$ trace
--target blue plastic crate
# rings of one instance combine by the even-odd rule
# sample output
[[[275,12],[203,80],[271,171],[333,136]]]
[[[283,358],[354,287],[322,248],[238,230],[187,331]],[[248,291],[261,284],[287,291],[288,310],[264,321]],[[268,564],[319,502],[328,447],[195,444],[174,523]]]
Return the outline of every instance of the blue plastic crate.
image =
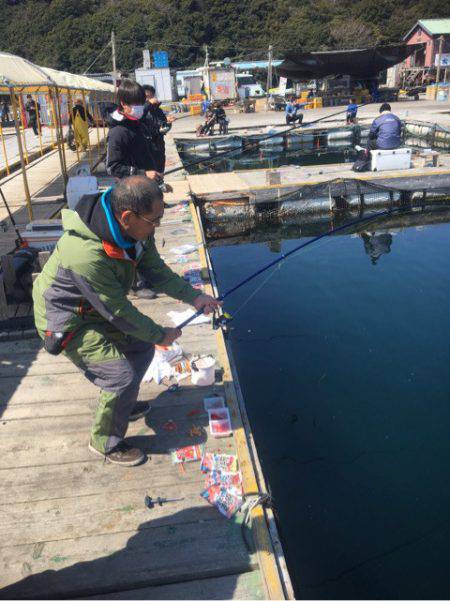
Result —
[[[154,51],[153,54],[153,60],[154,68],[168,68],[169,66],[168,52],[164,51]]]

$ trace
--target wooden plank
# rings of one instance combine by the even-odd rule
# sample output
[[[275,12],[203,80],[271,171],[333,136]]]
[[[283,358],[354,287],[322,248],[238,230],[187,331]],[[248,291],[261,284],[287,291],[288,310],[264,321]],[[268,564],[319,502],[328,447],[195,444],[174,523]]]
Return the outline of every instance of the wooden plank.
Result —
[[[33,403],[45,401],[55,401],[63,399],[69,401],[81,399],[97,398],[100,390],[85,378],[81,372],[75,373],[68,372],[62,379],[60,374],[32,375],[25,377],[6,376],[1,379],[0,394],[0,406],[8,404],[20,402]],[[144,383],[141,387],[142,391],[148,387],[149,395],[156,385]],[[188,386],[189,380],[181,382],[184,391]],[[160,386],[158,390],[160,395],[167,388]],[[209,391],[203,388],[205,394]]]
[[[249,555],[243,542],[240,524],[233,520],[219,519],[214,522],[216,526],[212,532],[198,516],[189,509],[179,511],[179,525],[159,525],[158,518],[141,523],[137,531],[105,534],[100,537],[84,537],[53,541],[46,541],[44,545],[20,545],[3,548],[0,558],[0,585],[4,587],[0,592],[0,598],[61,597],[77,597],[96,593],[190,580],[199,576],[212,577],[226,574],[246,572],[255,565],[253,557]],[[210,514],[209,508],[205,507],[205,516]]]
[[[88,496],[19,503],[0,507],[1,522],[0,527],[0,557],[3,549],[15,545],[34,544],[47,541],[99,536],[116,532],[129,532],[136,531],[142,523],[147,523],[146,528],[152,530],[153,524],[162,525],[177,525],[183,521],[183,511],[191,509],[191,520],[205,520],[211,533],[216,526],[216,522],[224,518],[200,496],[202,485],[198,477],[188,480],[166,482],[164,488],[151,481],[149,486],[141,481],[129,483],[128,488],[112,494],[111,490],[97,492]],[[181,500],[149,509],[145,506],[144,499],[146,494]]]
[[[167,452],[163,454],[152,454],[149,461],[136,470],[127,470],[108,463],[99,458],[95,461],[90,460],[92,456],[87,450],[87,442],[85,442],[88,461],[13,468],[2,470],[2,490],[0,498],[0,506],[12,506],[22,503],[65,498],[75,499],[81,497],[94,495],[102,492],[114,495],[119,492],[140,486],[143,491],[149,490],[164,491],[180,482],[200,479],[199,463],[186,465],[184,472],[173,466]]]
[[[64,415],[64,404],[58,403],[54,406],[60,408],[60,416],[48,417],[31,417],[27,419],[1,419],[0,453],[3,457],[0,472],[19,467],[51,465],[98,460],[103,461],[87,451],[87,447],[94,411],[86,406],[76,415]],[[231,438],[219,439],[207,439],[208,419],[203,407],[203,401],[199,401],[177,406],[153,406],[147,417],[130,423],[127,435],[133,441],[153,458],[162,455],[168,455],[170,450],[191,444],[206,443],[209,450],[220,448],[233,453],[234,446]],[[168,429],[167,425],[169,421],[177,426],[175,430]],[[30,408],[34,410],[35,404]]]
[[[179,600],[192,599],[207,600],[236,599],[251,599],[260,600],[265,599],[265,594],[259,571],[251,571],[246,573],[214,578],[196,580],[154,587],[148,587],[104,595],[95,595],[87,599],[155,600]]]

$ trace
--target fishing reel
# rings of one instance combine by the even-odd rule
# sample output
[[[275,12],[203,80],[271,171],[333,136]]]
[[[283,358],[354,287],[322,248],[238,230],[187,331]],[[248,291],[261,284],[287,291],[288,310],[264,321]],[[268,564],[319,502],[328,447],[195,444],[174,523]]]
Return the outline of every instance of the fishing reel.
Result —
[[[229,331],[229,325],[233,318],[229,313],[225,312],[221,313],[214,313],[212,321],[213,329],[215,330],[222,329],[223,332],[226,333]]]

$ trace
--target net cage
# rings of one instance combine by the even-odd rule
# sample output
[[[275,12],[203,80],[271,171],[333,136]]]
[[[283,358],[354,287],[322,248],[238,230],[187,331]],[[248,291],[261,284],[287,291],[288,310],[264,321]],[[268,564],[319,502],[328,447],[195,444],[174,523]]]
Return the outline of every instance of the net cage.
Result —
[[[376,211],[393,209],[397,207],[404,207],[405,211],[415,209],[422,211],[433,206],[450,206],[450,186],[436,184],[435,187],[415,187],[409,179],[404,186],[385,185],[355,178],[337,178],[326,182],[283,189],[260,189],[245,195],[215,200],[199,201],[205,226],[207,237],[216,238],[243,234],[261,225],[284,224],[300,225],[315,222],[343,221],[364,216]]]

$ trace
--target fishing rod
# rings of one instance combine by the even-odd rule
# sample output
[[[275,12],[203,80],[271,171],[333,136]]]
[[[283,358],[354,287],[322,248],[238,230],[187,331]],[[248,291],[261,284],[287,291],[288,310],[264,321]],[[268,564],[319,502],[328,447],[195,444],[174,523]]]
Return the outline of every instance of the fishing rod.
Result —
[[[235,148],[224,151],[216,154],[212,157],[198,159],[187,164],[169,170],[164,173],[164,176],[166,176],[202,163],[209,165],[230,154],[239,152],[241,154],[249,150],[256,149],[259,145],[261,141],[265,141],[275,137],[278,137],[296,129],[302,128],[313,125],[321,121],[347,112],[347,108],[330,115],[327,115],[312,121],[304,124],[302,123],[294,125],[282,131],[277,131],[255,141],[244,143],[242,147],[237,149]],[[371,101],[358,105],[358,109],[371,103]]]
[[[354,220],[323,233],[297,246],[288,252],[281,255],[244,279],[234,286],[226,291],[217,298],[218,301],[222,301],[237,290],[252,280],[272,267],[280,263],[292,255],[324,238],[351,227],[370,222],[382,217],[390,215],[394,212],[405,210],[405,208],[401,206],[387,209],[371,215]],[[204,310],[200,308],[197,312],[177,326],[177,329],[182,329],[197,317],[203,314]]]
[[[9,216],[9,218],[14,228],[15,232],[17,236],[18,244],[16,240],[16,247],[17,247],[24,244],[24,241],[19,231],[16,223],[9,206],[6,200],[6,198],[1,187],[0,188],[0,194],[2,198],[5,207]]]

